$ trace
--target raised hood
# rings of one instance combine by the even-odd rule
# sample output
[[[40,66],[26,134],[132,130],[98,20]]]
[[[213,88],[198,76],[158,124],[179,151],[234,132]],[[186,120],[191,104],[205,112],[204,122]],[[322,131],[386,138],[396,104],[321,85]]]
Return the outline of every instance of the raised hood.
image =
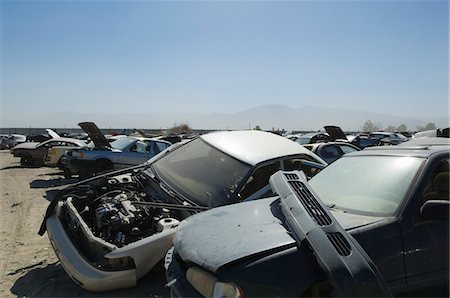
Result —
[[[282,216],[278,202],[278,197],[246,202],[212,209],[190,217],[182,221],[177,231],[174,242],[176,250],[182,259],[191,261],[213,272],[228,263],[253,255],[288,245],[296,246],[295,241],[284,227],[278,216]]]
[[[324,126],[324,128],[329,135],[330,141],[342,140],[347,141],[349,141],[348,140],[346,136],[340,127],[336,126]]]
[[[78,124],[89,136],[91,140],[92,140],[96,147],[101,148],[107,147],[111,147],[110,143],[109,142],[104,135],[96,125],[95,123],[91,122],[82,122]]]

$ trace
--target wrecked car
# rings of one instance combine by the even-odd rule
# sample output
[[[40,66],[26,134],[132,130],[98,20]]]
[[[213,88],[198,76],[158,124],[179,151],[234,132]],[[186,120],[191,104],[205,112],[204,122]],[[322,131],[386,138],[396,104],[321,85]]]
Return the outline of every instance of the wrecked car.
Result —
[[[140,164],[146,161],[172,145],[171,143],[167,141],[141,137],[121,136],[111,143],[94,123],[90,122],[83,122],[78,124],[89,136],[95,145],[93,148],[87,147],[70,150],[61,158],[61,162],[65,178],[70,178],[74,175],[78,175],[82,178],[86,178],[94,174],[128,167]]]
[[[70,147],[75,147],[79,148],[85,146],[84,142],[76,139],[66,138],[62,138],[58,137],[47,140],[41,143],[33,142],[25,142],[17,145],[10,150],[11,154],[15,157],[19,157],[22,166],[41,165],[44,163],[44,159],[46,155],[48,150],[52,148],[57,146]]]
[[[172,297],[254,297],[267,296],[290,297],[351,296],[355,297],[408,296],[448,296],[449,276],[449,146],[395,147],[368,149],[345,155],[307,181],[299,171],[279,171],[271,177],[270,184],[276,196],[246,203],[245,207],[233,205],[216,208],[188,218],[181,223],[175,235],[174,246],[165,257],[166,274]]]
[[[102,291],[134,286],[137,280],[144,275],[161,260],[172,245],[172,239],[179,222],[193,214],[215,207],[273,195],[268,184],[269,176],[280,169],[301,169],[312,176],[318,168],[324,168],[326,164],[320,157],[292,141],[274,134],[260,131],[226,131],[206,134],[185,143],[177,143],[142,165],[97,176],[70,186],[60,191],[49,205],[40,232],[41,236],[47,228],[48,237],[65,271],[80,286],[91,291]]]
[[[311,144],[304,144],[303,146],[316,154],[329,164],[340,158],[342,156],[347,153],[355,152],[360,150],[359,148],[347,142],[341,142],[336,142],[317,143]]]

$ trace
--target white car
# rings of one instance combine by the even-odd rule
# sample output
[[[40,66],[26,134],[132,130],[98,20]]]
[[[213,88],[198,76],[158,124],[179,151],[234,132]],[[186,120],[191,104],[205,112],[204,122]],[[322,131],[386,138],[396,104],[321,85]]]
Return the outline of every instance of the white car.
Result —
[[[80,286],[91,291],[103,291],[134,286],[139,278],[145,275],[161,260],[172,245],[172,239],[179,222],[190,215],[219,206],[262,198],[272,195],[268,181],[270,176],[278,170],[300,169],[310,176],[318,169],[325,167],[326,163],[318,156],[295,142],[274,134],[260,131],[231,131],[206,134],[186,143],[172,146],[142,165],[94,177],[63,189],[50,204],[40,231],[41,236],[46,229],[51,243],[66,272]]]

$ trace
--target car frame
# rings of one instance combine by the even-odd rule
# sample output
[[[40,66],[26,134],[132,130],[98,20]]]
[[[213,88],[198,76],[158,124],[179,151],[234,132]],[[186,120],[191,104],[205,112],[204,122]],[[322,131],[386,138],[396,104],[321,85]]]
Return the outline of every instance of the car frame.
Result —
[[[83,122],[78,125],[88,134],[95,146],[94,147],[88,146],[82,148],[70,150],[63,155],[60,160],[65,178],[70,178],[74,175],[78,175],[82,178],[86,178],[99,173],[115,170],[137,165],[143,163],[173,144],[171,142],[150,138],[118,135],[106,138],[97,126],[91,122]],[[109,141],[115,139],[114,143]]]
[[[247,203],[246,208],[231,205],[217,208],[188,218],[179,225],[174,242],[174,249],[168,252],[165,259],[166,273],[172,297],[241,296],[290,296],[313,297],[322,296],[388,296],[447,295],[449,276],[449,176],[450,146],[403,147],[395,146],[370,148],[346,155],[326,168],[306,183],[300,172],[278,172],[271,177],[271,184],[278,196]],[[342,205],[352,194],[371,193],[374,199],[360,197],[358,204]],[[349,265],[347,258],[357,251],[363,258]],[[384,169],[384,174],[377,181],[365,176],[378,173]],[[336,185],[348,192],[347,196],[336,190]],[[337,222],[344,230],[336,230],[331,226]],[[384,206],[382,198],[389,198],[389,204]],[[340,180],[348,177],[354,177],[346,183]],[[354,183],[365,180],[360,186]],[[397,189],[395,196],[390,192]],[[367,268],[360,271],[355,268]]]
[[[16,145],[14,148],[10,149],[10,153],[15,157],[19,157],[22,166],[42,165],[48,150],[56,146],[74,147],[78,147],[80,148],[86,144],[84,142],[77,139],[59,137],[50,139],[41,143],[31,142],[26,142]]]
[[[139,278],[146,274],[161,260],[172,245],[172,238],[180,221],[196,213],[222,205],[252,200],[272,195],[268,182],[270,175],[280,169],[314,169],[326,167],[326,163],[318,156],[301,146],[283,137],[260,131],[227,131],[206,134],[185,143],[177,143],[142,165],[97,176],[62,189],[51,202],[40,230],[41,235],[47,230],[48,237],[64,269],[73,280],[82,287],[91,291],[101,291],[134,286]]]

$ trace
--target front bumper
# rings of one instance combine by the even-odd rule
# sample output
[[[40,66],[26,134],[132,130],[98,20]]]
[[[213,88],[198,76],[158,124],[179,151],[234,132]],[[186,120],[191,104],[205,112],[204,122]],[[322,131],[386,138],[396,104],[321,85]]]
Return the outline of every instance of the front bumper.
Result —
[[[80,286],[90,291],[96,292],[117,289],[121,288],[132,287],[136,285],[136,273],[134,269],[117,271],[106,271],[100,270],[94,267],[83,258],[79,253],[77,249],[72,243],[56,214],[54,214],[47,219],[47,233],[53,248],[64,269],[71,279]]]
[[[95,170],[95,165],[94,161],[88,160],[81,160],[77,158],[73,157],[71,157],[63,156],[61,159],[61,163],[63,167],[63,168],[67,169],[73,174],[87,173],[91,173]]]
[[[181,265],[179,264],[175,253],[174,252],[174,247],[167,252],[164,260],[164,264],[166,271],[166,278],[168,282],[168,286],[170,287],[170,291],[171,297],[203,297],[191,285],[186,278],[185,271]]]

